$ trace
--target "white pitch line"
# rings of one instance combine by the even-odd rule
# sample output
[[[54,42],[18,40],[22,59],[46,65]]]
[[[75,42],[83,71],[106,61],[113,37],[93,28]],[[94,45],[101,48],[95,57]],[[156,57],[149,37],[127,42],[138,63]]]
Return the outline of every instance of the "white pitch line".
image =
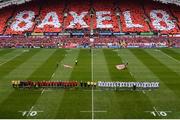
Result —
[[[34,107],[33,105],[29,111],[32,111]]]
[[[156,108],[155,109],[155,105],[153,108],[158,115],[159,117],[160,115]]]
[[[142,92],[145,94],[145,93],[144,89]]]
[[[44,93],[45,89],[43,89],[41,93],[41,95]]]
[[[27,118],[29,116],[32,111],[34,107],[35,106],[32,106],[27,115]]]
[[[92,112],[100,112],[98,113],[103,112],[108,112],[106,111],[94,111]],[[80,111],[81,112],[86,112],[91,113],[92,111]]]
[[[1,63],[0,62],[0,66],[8,62],[21,55],[23,53],[21,53],[19,54],[15,56],[14,56],[6,61]]]
[[[92,85],[92,119],[94,119],[94,100],[93,95],[94,97],[94,90]],[[91,75],[92,81],[93,83],[93,48],[91,51],[91,72],[92,70]]]
[[[6,62],[4,62],[0,63],[0,66],[8,62],[7,60]]]
[[[132,72],[129,72],[132,77],[133,77],[133,76]]]
[[[180,64],[180,61],[179,61],[165,53],[161,51],[158,52],[160,52],[166,56],[170,58]]]
[[[92,113],[92,120],[94,120],[94,113],[97,112],[108,112],[106,111],[94,111],[94,88],[93,86],[91,92],[92,90],[92,107],[91,111],[79,111],[82,112],[88,112]],[[94,77],[93,72],[93,49],[91,49],[91,81],[94,82],[94,80],[93,75]]]
[[[51,77],[52,79],[54,77],[55,73],[53,73]]]

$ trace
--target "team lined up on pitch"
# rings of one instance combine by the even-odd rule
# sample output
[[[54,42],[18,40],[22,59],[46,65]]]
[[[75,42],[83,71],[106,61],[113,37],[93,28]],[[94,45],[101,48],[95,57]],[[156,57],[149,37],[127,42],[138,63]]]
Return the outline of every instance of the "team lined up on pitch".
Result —
[[[79,81],[81,82],[75,81],[35,81],[27,80],[29,81],[17,80],[13,80],[12,82],[12,86],[15,88],[88,88],[92,87],[97,88],[115,88],[115,90],[119,88],[119,89],[124,88],[136,90],[137,89],[148,89],[155,89],[159,88],[159,82],[117,82],[119,81],[114,82],[98,81],[99,82],[91,81]]]
[[[58,88],[62,87],[66,88],[75,87],[81,86],[79,87],[92,87],[92,86],[96,87],[96,82],[85,82],[69,81],[35,81],[27,80],[29,81],[14,80],[16,81],[12,81],[12,86],[15,88]]]

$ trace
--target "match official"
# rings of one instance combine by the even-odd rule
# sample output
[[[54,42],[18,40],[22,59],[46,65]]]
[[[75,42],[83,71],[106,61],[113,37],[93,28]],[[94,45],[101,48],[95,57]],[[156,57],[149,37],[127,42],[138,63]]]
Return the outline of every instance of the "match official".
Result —
[[[78,64],[78,60],[75,60],[75,64],[77,65]]]

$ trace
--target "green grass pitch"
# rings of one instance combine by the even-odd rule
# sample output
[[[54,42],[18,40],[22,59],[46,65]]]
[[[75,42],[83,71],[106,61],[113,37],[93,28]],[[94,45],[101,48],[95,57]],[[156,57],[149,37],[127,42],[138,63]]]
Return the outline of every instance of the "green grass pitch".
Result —
[[[160,49],[93,49],[91,53],[89,49],[0,49],[0,118],[16,118],[31,119],[35,118],[39,119],[43,118],[50,119],[48,118],[69,119],[128,119],[147,119],[161,118],[180,119],[180,49],[176,48],[164,48]],[[160,88],[156,90],[148,91],[99,91],[95,89],[47,89],[43,90],[39,89],[16,89],[12,88],[11,83],[12,80],[31,80],[35,81],[40,80],[58,80],[97,81],[156,81],[160,82]],[[120,71],[115,68],[115,65],[129,61],[128,70]],[[70,65],[74,68],[64,68],[64,64]],[[75,65],[75,60],[78,59],[78,65]],[[59,68],[55,67],[57,63],[59,63]]]

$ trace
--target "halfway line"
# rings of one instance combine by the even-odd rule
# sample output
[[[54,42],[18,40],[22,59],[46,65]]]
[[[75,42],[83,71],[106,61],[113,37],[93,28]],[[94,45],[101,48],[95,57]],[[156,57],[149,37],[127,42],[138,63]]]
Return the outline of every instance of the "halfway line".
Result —
[[[93,81],[93,49],[91,49],[91,73],[92,83]],[[93,95],[94,97],[94,90],[92,85],[92,119],[94,119],[94,100]]]

